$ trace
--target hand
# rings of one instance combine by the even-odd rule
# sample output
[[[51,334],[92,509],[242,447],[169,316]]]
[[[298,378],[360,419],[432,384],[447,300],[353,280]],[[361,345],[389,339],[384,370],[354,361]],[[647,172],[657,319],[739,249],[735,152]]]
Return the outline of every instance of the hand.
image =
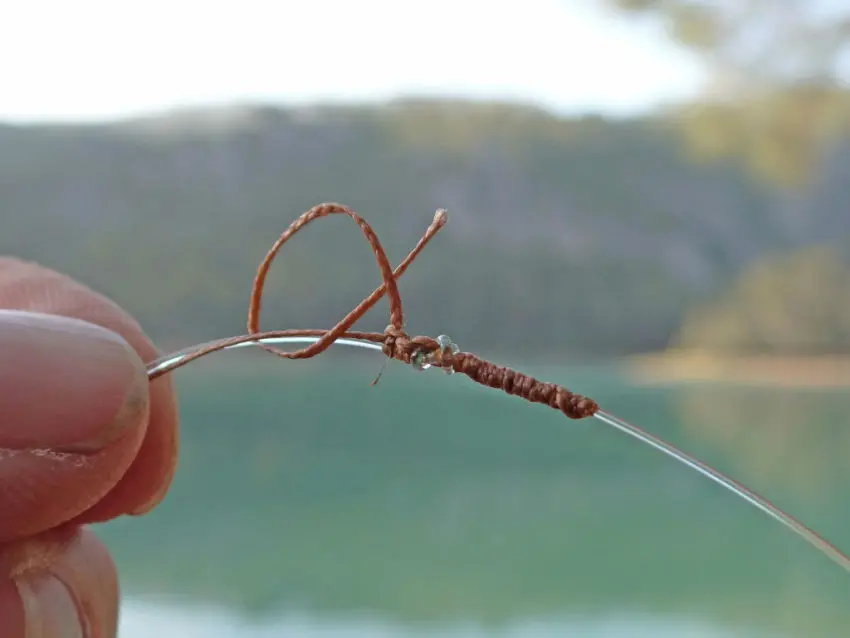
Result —
[[[143,514],[158,504],[170,485],[177,459],[177,411],[173,390],[167,376],[149,384],[142,364],[159,354],[134,320],[112,302],[61,274],[10,258],[0,258],[0,634],[6,638],[52,637],[113,638],[117,633],[118,579],[108,551],[83,524],[108,520],[124,514]],[[68,631],[75,623],[85,629]]]

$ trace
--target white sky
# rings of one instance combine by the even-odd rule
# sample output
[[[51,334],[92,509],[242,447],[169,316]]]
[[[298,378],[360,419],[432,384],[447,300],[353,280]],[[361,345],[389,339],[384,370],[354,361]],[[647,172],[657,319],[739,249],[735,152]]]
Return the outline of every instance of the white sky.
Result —
[[[691,95],[698,91],[702,77],[697,63],[665,41],[662,30],[637,25],[597,10],[604,0],[431,0],[423,3],[398,0],[241,0],[3,0],[0,4],[0,120],[102,119],[185,106],[242,102],[374,101],[405,95],[446,95],[475,98],[497,98],[536,103],[562,112],[593,111],[626,114]]]

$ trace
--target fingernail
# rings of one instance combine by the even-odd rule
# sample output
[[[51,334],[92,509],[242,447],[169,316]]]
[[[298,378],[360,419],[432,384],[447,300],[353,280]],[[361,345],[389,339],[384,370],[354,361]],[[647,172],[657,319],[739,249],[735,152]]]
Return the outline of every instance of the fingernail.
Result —
[[[0,447],[19,449],[31,447],[47,447],[72,452],[93,451],[122,436],[129,425],[134,424],[147,408],[148,384],[143,363],[129,345],[116,333],[84,321],[47,314],[0,310],[0,386],[5,390],[0,396],[0,412],[5,422],[0,438]]]
[[[148,408],[148,381],[144,370],[140,368],[139,373],[131,384],[124,401],[110,425],[104,429],[96,436],[86,441],[60,446],[54,449],[61,452],[76,453],[91,453],[102,449],[114,441],[119,439],[133,426],[141,422]]]
[[[47,573],[23,576],[15,582],[23,604],[26,630],[25,638],[90,638],[85,621],[81,616],[76,603],[67,587],[54,575]]]

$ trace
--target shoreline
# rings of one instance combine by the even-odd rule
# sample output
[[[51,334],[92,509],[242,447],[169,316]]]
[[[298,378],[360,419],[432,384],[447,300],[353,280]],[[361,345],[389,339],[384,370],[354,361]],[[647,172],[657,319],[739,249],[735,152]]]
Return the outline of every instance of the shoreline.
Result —
[[[732,356],[693,351],[668,351],[627,357],[624,366],[625,373],[631,382],[640,385],[664,385],[678,383],[709,382],[741,384],[771,387],[804,388],[850,388],[850,355],[792,356],[765,355]]]

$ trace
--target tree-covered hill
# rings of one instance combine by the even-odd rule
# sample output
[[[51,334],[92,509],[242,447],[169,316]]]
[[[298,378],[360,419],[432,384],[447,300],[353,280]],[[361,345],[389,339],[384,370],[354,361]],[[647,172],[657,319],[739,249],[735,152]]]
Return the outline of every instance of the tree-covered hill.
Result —
[[[836,163],[811,191],[787,192],[756,180],[732,160],[705,164],[692,163],[667,120],[609,121],[597,118],[561,119],[535,109],[513,105],[407,101],[384,106],[285,109],[252,107],[187,112],[109,124],[64,126],[0,126],[0,252],[30,258],[73,274],[125,304],[160,343],[172,345],[244,331],[244,306],[257,262],[288,223],[312,204],[331,200],[349,204],[373,223],[393,261],[399,261],[420,236],[438,206],[449,209],[450,224],[404,278],[402,287],[411,333],[449,333],[464,347],[529,355],[615,354],[664,348],[694,304],[724,290],[741,270],[764,255],[847,238],[850,221],[845,205],[850,177],[850,163]],[[380,281],[373,258],[355,226],[342,218],[321,221],[285,248],[270,280],[264,327],[328,327]],[[382,330],[386,316],[374,316],[366,324]]]

